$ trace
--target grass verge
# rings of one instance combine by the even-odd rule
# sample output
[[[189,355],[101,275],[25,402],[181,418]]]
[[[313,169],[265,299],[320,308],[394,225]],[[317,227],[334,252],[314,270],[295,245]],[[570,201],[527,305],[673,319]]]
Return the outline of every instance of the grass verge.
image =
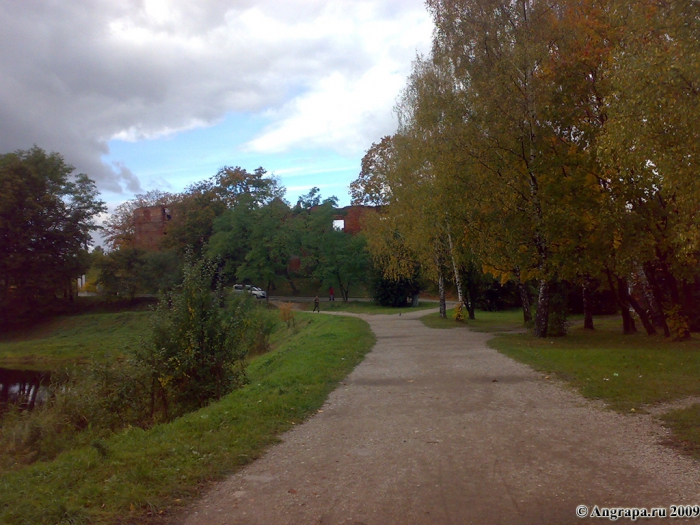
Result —
[[[428,302],[419,302],[418,306],[414,307],[406,307],[402,308],[383,306],[378,305],[371,301],[354,301],[350,300],[346,302],[339,300],[331,302],[326,299],[321,301],[320,306],[320,311],[343,312],[362,314],[396,314],[406,312],[429,309],[438,307],[438,303]],[[312,311],[314,307],[313,301],[309,303],[300,303],[305,311]]]
[[[597,324],[595,332],[586,331],[581,328],[572,328],[566,337],[538,339],[528,334],[502,334],[489,341],[490,345],[501,352],[542,372],[553,374],[576,387],[584,396],[605,401],[611,408],[621,411],[641,410],[646,405],[662,403],[700,394],[700,342],[697,337],[685,342],[672,342],[660,336],[650,337],[642,334],[622,335],[618,320],[609,319]]]
[[[691,455],[697,459],[700,459],[700,404],[696,404],[688,408],[672,411],[661,416],[662,422],[672,430],[674,439],[672,444],[683,452]]]
[[[208,482],[224,477],[257,457],[284,432],[318,410],[330,392],[361,360],[374,343],[374,337],[368,325],[359,319],[298,314],[298,333],[288,331],[276,338],[278,345],[275,350],[253,360],[248,370],[250,384],[203,409],[166,424],[143,430],[133,428],[87,447],[62,454],[50,462],[34,464],[21,470],[0,475],[0,522],[10,524],[99,523],[141,523],[159,515],[170,514],[188,503]]]
[[[486,311],[476,311],[475,314],[476,319],[472,320],[467,319],[460,321],[455,321],[455,309],[451,309],[447,311],[447,318],[441,318],[438,313],[428,314],[420,319],[426,327],[437,329],[450,329],[465,326],[474,331],[481,332],[503,332],[519,330],[523,329],[523,323],[522,310],[510,310],[494,312]]]
[[[522,313],[518,310],[503,312],[477,312],[477,320],[460,322],[454,321],[454,310],[450,310],[446,319],[440,318],[438,314],[429,314],[421,319],[426,326],[439,329],[466,326],[475,331],[499,333],[488,344],[495,349],[546,374],[551,374],[575,387],[585,397],[604,401],[614,410],[627,413],[644,412],[644,407],[700,395],[700,339],[696,336],[689,341],[673,342],[660,336],[650,337],[640,334],[623,336],[619,316],[606,316],[595,319],[596,330],[592,332],[582,329],[580,316],[571,316],[573,324],[566,337],[537,339],[528,333],[502,333],[522,328]],[[700,403],[688,408],[670,411],[661,417],[662,422],[673,431],[672,445],[700,460]]]
[[[93,314],[58,317],[24,330],[16,330],[0,337],[0,366],[29,368],[54,369],[62,366],[90,361],[103,361],[107,356],[117,357],[125,354],[132,348],[139,344],[141,337],[145,335],[150,327],[149,321],[150,311]]]

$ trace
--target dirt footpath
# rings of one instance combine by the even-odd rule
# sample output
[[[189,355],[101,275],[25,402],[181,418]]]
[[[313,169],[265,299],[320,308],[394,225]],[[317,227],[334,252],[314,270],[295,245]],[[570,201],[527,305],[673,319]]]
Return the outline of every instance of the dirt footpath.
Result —
[[[318,415],[283,436],[283,443],[272,448],[266,455],[216,487],[195,506],[183,522],[187,525],[245,524],[269,525],[286,524],[361,525],[420,524],[532,524],[605,523],[608,519],[577,518],[576,507],[668,507],[673,504],[700,504],[699,464],[660,444],[666,433],[648,416],[620,415],[607,410],[486,346],[489,335],[461,329],[431,330],[417,320],[425,311],[399,316],[364,316],[378,337],[376,347],[333,394]],[[668,523],[644,518],[641,523]]]

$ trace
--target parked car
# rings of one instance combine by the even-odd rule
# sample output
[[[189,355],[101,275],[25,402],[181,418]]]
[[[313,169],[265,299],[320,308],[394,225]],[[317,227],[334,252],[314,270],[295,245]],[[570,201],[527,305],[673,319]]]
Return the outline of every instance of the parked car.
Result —
[[[266,292],[258,287],[248,285],[234,284],[233,289],[234,293],[247,293],[259,299],[264,299],[267,297]]]

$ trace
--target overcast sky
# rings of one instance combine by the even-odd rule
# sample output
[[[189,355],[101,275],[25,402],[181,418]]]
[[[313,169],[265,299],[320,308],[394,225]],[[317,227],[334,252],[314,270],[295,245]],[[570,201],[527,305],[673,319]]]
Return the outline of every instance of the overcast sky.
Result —
[[[150,189],[180,191],[190,183],[210,177],[223,165],[239,165],[251,171],[260,165],[280,177],[292,202],[312,186],[320,186],[324,196],[337,195],[343,205],[348,203],[347,186],[358,175],[362,154],[373,143],[396,129],[392,109],[416,55],[429,50],[432,24],[421,0],[224,0],[0,0],[0,153],[37,146],[62,153],[67,161],[94,179],[110,207]]]

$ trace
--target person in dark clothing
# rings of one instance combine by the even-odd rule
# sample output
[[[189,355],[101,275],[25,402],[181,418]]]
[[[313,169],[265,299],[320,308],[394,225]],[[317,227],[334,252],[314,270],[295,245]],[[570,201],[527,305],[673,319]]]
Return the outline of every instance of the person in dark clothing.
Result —
[[[319,311],[318,312],[320,313],[320,301],[318,296],[316,296],[314,300],[314,307],[313,312]]]

